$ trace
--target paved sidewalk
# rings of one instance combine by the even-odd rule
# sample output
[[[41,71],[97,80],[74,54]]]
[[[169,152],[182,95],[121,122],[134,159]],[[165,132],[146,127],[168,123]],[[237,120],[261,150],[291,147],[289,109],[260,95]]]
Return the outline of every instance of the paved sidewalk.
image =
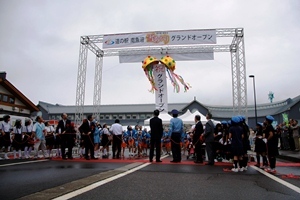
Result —
[[[300,152],[291,151],[289,150],[279,150],[279,154],[278,158],[279,158],[290,161],[295,162],[300,162]]]
[[[300,162],[300,152],[298,152],[287,150],[279,150],[279,156],[276,158],[278,158],[289,161],[294,162]],[[256,159],[255,157],[256,153],[252,150],[250,150],[249,152],[248,150],[248,155],[251,155],[249,156],[254,158],[252,159]]]

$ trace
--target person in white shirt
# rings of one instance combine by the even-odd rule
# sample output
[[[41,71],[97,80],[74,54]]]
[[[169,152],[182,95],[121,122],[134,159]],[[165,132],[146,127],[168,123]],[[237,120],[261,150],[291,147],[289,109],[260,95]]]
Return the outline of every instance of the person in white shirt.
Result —
[[[45,122],[45,133],[46,143],[47,151],[50,158],[51,156],[53,147],[55,143],[54,134],[55,134],[55,130],[53,126],[48,123],[50,122]]]
[[[113,159],[117,158],[118,160],[120,157],[121,149],[122,139],[122,135],[123,131],[122,126],[120,123],[119,119],[116,119],[114,124],[111,126],[110,131],[112,133],[113,137],[113,143],[112,147],[113,155]],[[116,152],[116,148],[117,150],[117,155]]]
[[[7,154],[8,150],[8,146],[9,148],[11,144],[11,138],[12,126],[10,122],[10,117],[9,115],[5,115],[3,118],[3,121],[0,127],[0,132],[2,137],[1,138],[1,143],[2,143],[1,147],[4,146],[5,148],[5,152],[4,157],[5,159],[9,159]]]
[[[24,155],[26,159],[30,158],[30,154],[33,148],[34,141],[32,137],[32,133],[33,125],[32,121],[30,119],[26,119],[25,122],[25,126],[23,126],[23,128],[22,132],[24,136],[23,140],[24,142]]]
[[[20,119],[17,119],[15,123],[15,126],[13,128],[12,137],[13,141],[12,144],[14,155],[14,159],[16,159],[17,158],[16,153],[17,150],[18,152],[18,158],[20,159],[22,158],[21,151],[23,143],[22,138],[22,123]]]
[[[102,132],[103,130],[102,136],[101,134],[102,139],[101,140],[101,144],[103,147],[103,154],[102,158],[108,158],[109,147],[110,143],[110,135],[111,135],[107,128],[107,124],[104,124],[103,127]]]

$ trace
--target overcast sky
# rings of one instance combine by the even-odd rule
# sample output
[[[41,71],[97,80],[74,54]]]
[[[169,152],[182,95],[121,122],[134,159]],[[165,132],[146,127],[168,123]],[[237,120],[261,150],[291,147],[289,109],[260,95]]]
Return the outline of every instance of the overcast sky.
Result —
[[[248,101],[249,105],[253,104],[253,81],[247,77],[251,74],[255,75],[257,99],[258,104],[269,102],[268,95],[270,91],[274,92],[275,102],[300,95],[299,79],[300,75],[299,59],[300,55],[300,11],[300,0],[254,0],[250,1],[230,0],[216,0],[212,1],[194,0],[183,1],[175,0],[171,1],[163,0],[141,1],[133,0],[111,0],[107,1],[91,0],[48,0],[26,0],[22,1],[12,0],[0,0],[0,71],[6,71],[8,80],[35,104],[41,101],[66,105],[75,105],[80,36],[138,32],[174,30],[227,28],[244,28],[245,55],[246,62]],[[168,88],[168,98],[170,103],[191,102],[195,97],[201,103],[211,105],[232,105],[232,84],[230,52],[221,53],[216,52],[214,61],[196,61],[176,62],[176,73],[181,75],[193,87],[187,92],[174,93],[170,81]],[[155,103],[155,95],[149,92],[150,85],[141,67],[141,63],[120,64],[117,57],[104,57],[101,104],[128,104]],[[95,55],[89,51],[88,58],[85,105],[93,104],[94,73]]]

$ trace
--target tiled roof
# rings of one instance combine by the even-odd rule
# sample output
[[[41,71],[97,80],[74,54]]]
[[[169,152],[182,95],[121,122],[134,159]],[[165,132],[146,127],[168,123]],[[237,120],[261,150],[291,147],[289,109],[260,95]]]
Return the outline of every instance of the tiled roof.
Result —
[[[155,104],[118,104],[114,105],[100,105],[100,113],[152,113],[155,108]],[[272,103],[260,104],[257,105],[257,111],[258,117],[263,116],[269,115],[273,115],[284,112],[294,105],[300,101],[300,95],[292,99],[289,98],[285,100],[277,102]],[[233,107],[231,106],[209,105],[200,103],[195,100],[189,103],[172,103],[168,104],[169,111],[176,109],[180,111],[187,109],[189,105],[195,102],[208,110],[212,113],[214,117],[222,118],[226,118],[232,116],[233,112]],[[48,111],[49,114],[72,113],[76,113],[76,106],[65,106],[57,104],[51,104],[43,102],[39,102],[38,104]],[[248,105],[248,117],[255,117],[255,109],[254,105]],[[84,105],[84,113],[94,113],[94,105]]]
[[[120,104],[118,105],[100,105],[100,112],[103,113],[152,113],[155,108],[155,104]],[[76,106],[67,106],[48,104],[43,103],[39,105],[43,107],[46,106],[46,110],[48,110],[49,114],[60,113],[75,113],[76,111]],[[186,107],[186,103],[177,103],[175,104],[169,104],[168,106],[169,110],[176,109],[181,110],[185,105]],[[94,106],[92,105],[85,105],[84,108],[84,113],[93,113],[94,111]]]

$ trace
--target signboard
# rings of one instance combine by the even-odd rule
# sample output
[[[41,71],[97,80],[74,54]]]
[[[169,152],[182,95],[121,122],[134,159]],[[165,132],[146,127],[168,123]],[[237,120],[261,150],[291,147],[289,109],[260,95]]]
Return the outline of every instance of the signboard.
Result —
[[[174,45],[184,45],[207,44],[216,44],[216,29],[209,29],[207,30],[192,30],[170,31],[147,32],[135,33],[113,34],[103,36],[103,49],[112,48],[137,47],[146,46],[151,46]]]
[[[165,55],[167,55],[171,56],[174,60],[179,61],[189,61],[196,60],[194,61],[201,60],[214,60],[214,53],[212,52],[202,52],[200,53],[189,53],[179,54],[174,53],[166,54],[150,54],[150,55],[155,57],[159,59]],[[119,58],[119,62],[122,63],[129,63],[140,62],[145,59],[145,57],[149,55],[149,54],[144,54],[146,55],[120,55]]]
[[[153,74],[155,82],[155,86],[157,89],[155,92],[155,105],[158,110],[163,113],[167,113],[168,111],[167,91],[166,73],[166,69],[165,65],[161,64],[157,64],[153,66]]]

